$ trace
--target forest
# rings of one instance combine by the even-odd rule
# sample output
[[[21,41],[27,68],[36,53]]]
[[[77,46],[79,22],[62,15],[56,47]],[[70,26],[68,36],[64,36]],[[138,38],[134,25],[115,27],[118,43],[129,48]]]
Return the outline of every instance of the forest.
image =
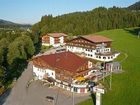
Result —
[[[133,11],[130,9],[124,8],[120,8],[113,6],[115,7],[109,8],[101,7],[93,9],[94,10],[83,12],[78,12],[66,14],[59,16],[53,17],[52,15],[48,15],[42,16],[41,20],[37,23],[33,25],[32,29],[34,33],[38,32],[42,35],[52,32],[63,32],[68,34],[69,35],[81,35],[90,34],[96,32],[98,32],[104,30],[115,29],[132,27],[136,27],[140,26],[140,12],[138,11]]]
[[[0,85],[8,86],[14,80],[12,79],[17,79],[21,74],[24,69],[25,69],[28,63],[28,61],[36,52],[36,46],[38,42],[38,38],[37,35],[33,35],[31,32],[23,30],[18,30],[20,29],[15,30],[11,29],[12,30],[6,29],[8,30],[4,29],[6,30],[1,29],[0,32]]]

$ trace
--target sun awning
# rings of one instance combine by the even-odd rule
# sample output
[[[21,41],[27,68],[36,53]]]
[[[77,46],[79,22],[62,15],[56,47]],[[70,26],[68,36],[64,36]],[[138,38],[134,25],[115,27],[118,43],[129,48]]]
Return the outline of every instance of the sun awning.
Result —
[[[79,76],[81,77],[77,77],[76,80],[81,82],[82,81],[86,80],[84,79],[86,78]]]

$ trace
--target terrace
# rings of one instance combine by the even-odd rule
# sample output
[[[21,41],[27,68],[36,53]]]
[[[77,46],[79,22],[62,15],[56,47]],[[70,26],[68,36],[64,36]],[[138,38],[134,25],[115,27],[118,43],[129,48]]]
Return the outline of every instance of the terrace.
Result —
[[[120,53],[118,51],[112,50],[109,52],[96,52],[95,55],[105,56],[109,56],[114,55]]]

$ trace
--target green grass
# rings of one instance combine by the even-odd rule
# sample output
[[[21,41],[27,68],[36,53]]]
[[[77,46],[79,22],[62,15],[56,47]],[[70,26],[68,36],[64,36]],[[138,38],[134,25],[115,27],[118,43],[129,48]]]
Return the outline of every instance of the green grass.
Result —
[[[93,102],[91,97],[90,99],[86,100],[83,102],[77,105],[93,105]]]
[[[108,90],[103,96],[102,101],[102,105],[140,105],[140,41],[135,34],[135,29],[115,29],[117,30],[113,30],[105,31],[97,33],[97,34],[106,36],[114,40],[112,46],[114,48],[118,50],[119,51],[123,52],[116,60],[122,61],[123,60],[122,64],[123,66],[123,70],[125,70],[125,72],[121,74],[113,74],[112,86],[112,90]],[[91,103],[91,99],[88,100],[83,102],[78,105],[94,105]],[[126,54],[129,56],[124,60],[122,59],[126,56],[124,55]]]
[[[41,47],[41,51],[40,52],[44,53],[45,52],[54,46],[48,46],[42,45]]]
[[[128,58],[128,54],[124,52],[121,52],[120,50],[120,55],[115,59],[113,60],[116,61],[123,62],[124,61]]]

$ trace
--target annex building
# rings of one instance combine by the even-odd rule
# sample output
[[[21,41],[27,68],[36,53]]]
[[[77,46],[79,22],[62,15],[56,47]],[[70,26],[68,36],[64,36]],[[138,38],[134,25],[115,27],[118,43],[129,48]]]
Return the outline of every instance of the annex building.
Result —
[[[63,33],[48,33],[42,37],[42,45],[48,46],[52,45],[53,47],[57,47],[61,45],[64,45],[66,41],[67,35]]]
[[[76,38],[69,40],[66,44],[66,50],[69,51],[76,53],[79,53],[85,56],[86,57],[101,61],[106,62],[111,61],[116,58],[119,54],[119,53],[113,50],[112,50],[111,46],[112,42],[112,40],[106,37],[98,35],[87,35],[83,36],[80,36]]]

